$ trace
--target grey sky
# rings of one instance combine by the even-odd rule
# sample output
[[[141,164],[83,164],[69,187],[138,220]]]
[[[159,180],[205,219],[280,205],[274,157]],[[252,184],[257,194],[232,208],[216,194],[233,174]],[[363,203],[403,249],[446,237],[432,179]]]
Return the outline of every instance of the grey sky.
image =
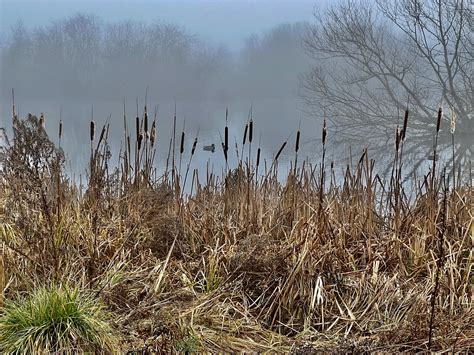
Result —
[[[320,6],[330,0],[216,0],[212,1],[204,0],[105,0],[0,0],[0,28],[3,33],[7,33],[11,26],[21,19],[26,24],[35,26],[47,23],[52,20],[63,18],[78,12],[92,13],[107,21],[114,21],[124,19],[131,19],[143,21],[151,21],[160,20],[179,24],[193,33],[199,34],[202,38],[227,45],[230,49],[237,49],[243,44],[243,40],[252,33],[258,33],[285,22],[311,21],[313,17],[313,10],[315,5]]]

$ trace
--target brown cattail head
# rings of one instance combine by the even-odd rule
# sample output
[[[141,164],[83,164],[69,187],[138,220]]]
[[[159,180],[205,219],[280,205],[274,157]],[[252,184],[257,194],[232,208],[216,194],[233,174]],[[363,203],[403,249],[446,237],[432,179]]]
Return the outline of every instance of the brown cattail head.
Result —
[[[300,130],[297,131],[296,139],[295,148],[295,152],[298,153],[300,142]]]
[[[227,124],[225,128],[224,141],[225,139],[224,144],[224,148],[227,152],[229,147],[228,142],[228,127]]]
[[[249,143],[252,143],[253,135],[253,121],[251,118],[249,125]]]
[[[404,141],[406,136],[407,127],[409,112],[408,108],[405,112],[404,120],[403,124],[402,133],[402,138],[401,136],[402,141]]]
[[[243,145],[245,145],[247,136],[248,128],[249,124],[248,126],[248,122],[245,126],[243,140]]]
[[[147,108],[145,104],[144,113],[144,128],[145,136],[149,135],[148,134],[148,117]]]
[[[326,141],[327,134],[327,130],[326,119],[324,118],[323,122],[322,139],[322,144],[325,145]]]
[[[181,135],[180,150],[180,154],[183,154],[184,152],[184,145],[185,133],[183,130]]]
[[[154,121],[152,124],[150,136],[151,147],[153,147],[156,139],[156,124]]]
[[[95,133],[95,122],[92,120],[90,123],[90,140],[91,142],[94,141]]]
[[[223,142],[221,143],[222,145],[223,150],[224,154],[225,160],[227,162],[228,159],[227,152],[226,148],[224,143]]]
[[[256,166],[259,167],[260,162],[260,158],[261,150],[262,149],[258,148],[257,153]]]
[[[196,137],[193,144],[192,148],[191,155],[194,155],[197,145],[198,141],[197,137]]]
[[[98,142],[99,146],[100,144],[104,138],[104,136],[106,132],[106,125],[104,125],[101,131],[100,137]]]
[[[139,133],[137,142],[138,144],[138,150],[142,149],[141,148],[142,143],[143,139],[143,134],[141,133]]]
[[[401,132],[399,127],[397,124],[396,133],[396,142],[395,140],[396,145],[395,145],[396,147],[396,151],[400,150],[399,149],[400,141],[401,135],[402,137],[402,132]]]
[[[59,122],[59,139],[63,138],[62,137],[63,126],[63,122],[61,119]]]
[[[440,128],[441,121],[442,115],[442,107],[439,107],[438,113],[437,120],[436,132],[439,132]]]
[[[137,115],[136,120],[136,135],[137,143],[139,138],[140,132],[140,119]]]
[[[287,143],[287,141],[285,141],[280,148],[276,155],[274,160],[277,161],[279,157],[284,149]]]
[[[41,128],[44,128],[45,122],[45,118],[43,113],[41,113],[39,121],[39,124]]]

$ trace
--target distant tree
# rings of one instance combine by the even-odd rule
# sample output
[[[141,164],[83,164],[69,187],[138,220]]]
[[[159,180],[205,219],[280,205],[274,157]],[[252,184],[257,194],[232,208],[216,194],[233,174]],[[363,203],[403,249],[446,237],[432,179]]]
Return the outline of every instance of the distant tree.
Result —
[[[407,141],[409,147],[407,151],[413,158],[413,168],[417,167],[431,150],[436,123],[436,112],[439,106],[443,106],[445,114],[439,143],[442,150],[450,146],[451,142],[449,119],[454,114],[457,119],[456,144],[458,161],[472,160],[474,128],[473,110],[474,106],[472,32],[473,28],[472,7],[466,0],[381,0],[369,1],[347,0],[329,8],[327,12],[315,15],[316,23],[312,25],[305,39],[305,46],[310,55],[317,60],[312,70],[303,80],[304,96],[311,113],[321,117],[325,115],[337,132],[332,136],[339,143],[362,147],[381,148],[392,142],[396,125],[400,124],[407,105],[410,111]]]
[[[286,98],[295,96],[298,85],[298,74],[308,68],[309,62],[303,48],[301,39],[307,28],[307,23],[295,23],[293,24],[282,24],[278,25],[261,35],[253,35],[247,38],[246,42],[241,54],[242,72],[244,91],[253,99],[273,96]]]

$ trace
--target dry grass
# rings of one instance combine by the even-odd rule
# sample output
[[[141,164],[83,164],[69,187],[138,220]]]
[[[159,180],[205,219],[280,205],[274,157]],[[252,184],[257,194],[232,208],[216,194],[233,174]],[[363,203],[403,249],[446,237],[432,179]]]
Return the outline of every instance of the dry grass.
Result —
[[[448,174],[434,164],[431,176],[425,177],[415,190],[416,197],[408,200],[402,182],[403,143],[407,126],[397,133],[394,166],[387,182],[374,173],[373,164],[365,152],[354,168],[348,167],[342,183],[335,183],[333,168],[311,167],[306,161],[302,168],[295,166],[283,184],[276,178],[278,163],[275,158],[270,169],[257,177],[251,154],[260,162],[260,146],[256,155],[250,146],[247,162],[242,149],[238,167],[226,171],[222,182],[210,172],[202,184],[192,173],[192,195],[186,197],[181,186],[184,181],[173,161],[170,170],[158,177],[154,168],[156,119],[152,124],[152,139],[148,139],[148,120],[137,119],[135,147],[126,128],[120,166],[114,171],[110,166],[106,124],[97,142],[92,134],[89,180],[84,194],[62,173],[63,155],[50,141],[40,121],[32,115],[25,121],[14,118],[15,136],[2,151],[0,236],[2,243],[2,254],[4,297],[14,299],[43,283],[63,282],[89,289],[103,301],[114,315],[114,327],[122,334],[121,352],[132,350],[163,353],[172,351],[247,352],[278,352],[309,353],[316,351],[474,351],[474,273],[473,269],[474,217],[474,191],[472,185],[458,179],[455,186],[449,183]],[[227,126],[223,146],[225,156],[229,155]],[[181,143],[180,155],[188,154],[190,163],[195,151],[187,152]],[[254,121],[250,121],[249,138],[250,143]]]

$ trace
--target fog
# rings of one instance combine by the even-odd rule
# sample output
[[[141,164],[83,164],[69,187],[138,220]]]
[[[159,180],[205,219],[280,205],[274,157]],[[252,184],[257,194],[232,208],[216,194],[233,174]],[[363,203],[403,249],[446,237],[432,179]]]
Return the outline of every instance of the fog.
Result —
[[[319,123],[304,115],[299,97],[299,78],[312,64],[302,47],[302,37],[308,26],[306,21],[279,23],[271,26],[249,34],[248,29],[240,30],[240,41],[234,28],[214,28],[212,32],[224,34],[229,38],[205,35],[209,29],[200,28],[202,33],[196,33],[172,18],[108,17],[86,10],[97,9],[97,4],[85,1],[81,7],[82,11],[63,17],[40,21],[38,16],[28,15],[18,19],[6,31],[3,23],[0,75],[1,79],[1,126],[8,126],[11,115],[12,91],[14,87],[17,110],[20,116],[45,113],[47,129],[54,141],[60,117],[64,123],[64,146],[72,172],[80,173],[88,160],[88,124],[92,117],[100,126],[110,117],[111,129],[109,140],[116,160],[123,135],[123,117],[124,111],[131,126],[137,113],[141,116],[146,102],[150,115],[157,113],[159,150],[157,164],[163,166],[168,149],[175,108],[178,132],[184,128],[189,147],[198,133],[200,146],[213,143],[220,147],[220,135],[224,131],[226,107],[228,108],[231,143],[241,142],[244,128],[250,113],[255,123],[257,141],[261,134],[262,154],[268,159],[272,158],[280,146],[289,137],[293,141],[298,127],[302,127],[302,155],[312,155],[314,138],[319,135]],[[196,163],[203,164],[208,160],[217,165],[222,164],[222,152],[218,150],[213,154],[202,151]],[[293,158],[292,147],[282,154],[282,159]],[[313,5],[305,2],[306,16],[310,17]],[[255,6],[256,12],[261,11],[261,6]],[[235,160],[235,149],[231,149],[232,155]]]

